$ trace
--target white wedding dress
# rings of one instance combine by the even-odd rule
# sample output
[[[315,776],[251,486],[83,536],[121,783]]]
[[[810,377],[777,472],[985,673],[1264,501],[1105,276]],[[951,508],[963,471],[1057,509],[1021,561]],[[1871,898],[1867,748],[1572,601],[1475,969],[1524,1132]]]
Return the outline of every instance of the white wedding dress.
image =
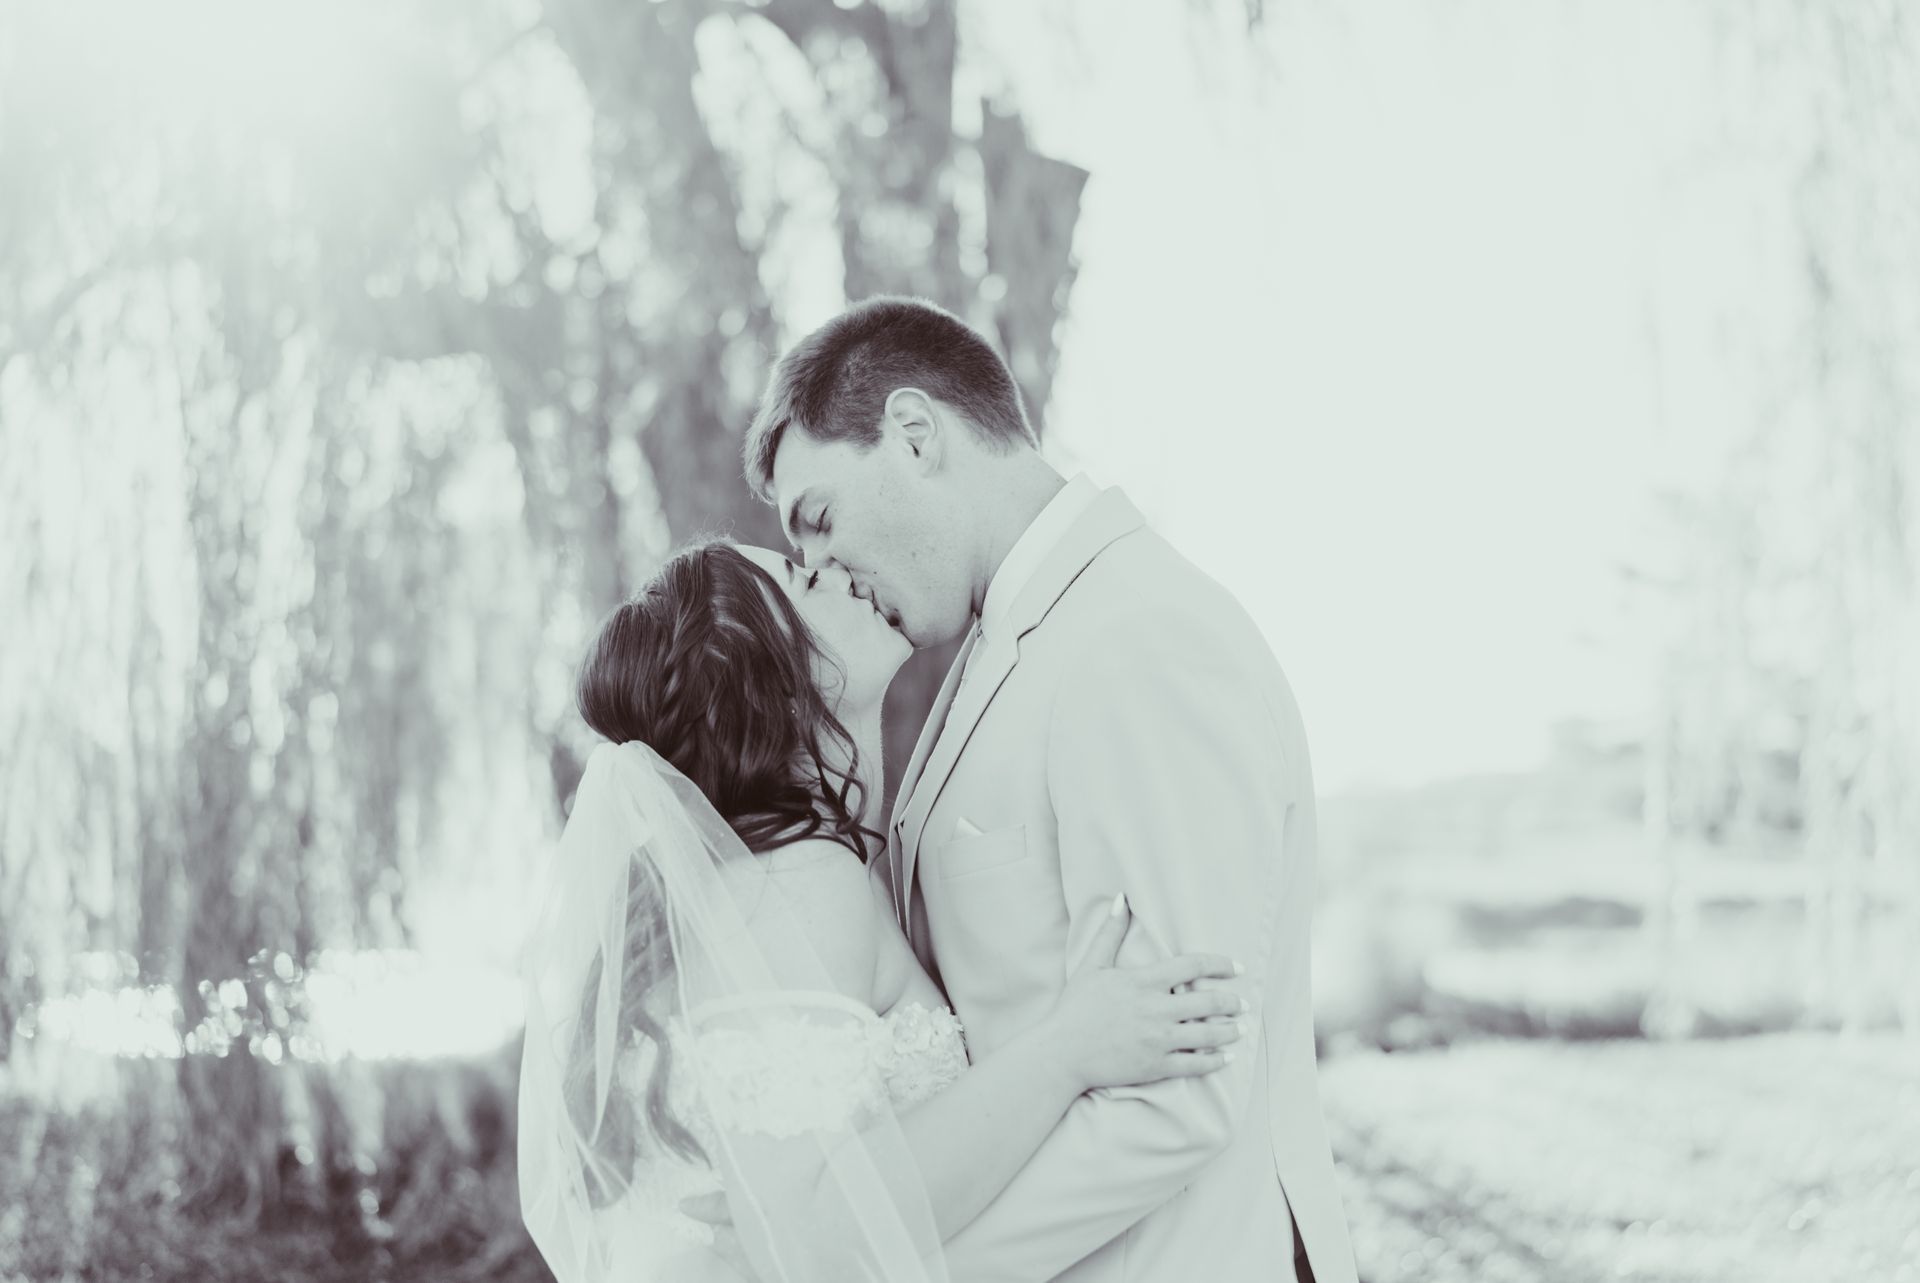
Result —
[[[843,1127],[874,1105],[888,1104],[897,1115],[952,1083],[969,1065],[960,1023],[949,1009],[906,1003],[882,1015],[840,993],[808,990],[734,998],[698,1007],[697,1029],[681,1018],[672,1021],[670,1037],[674,1056],[668,1096],[670,1110],[710,1155],[716,1152],[715,1120],[732,1133],[790,1137],[810,1129]],[[682,1201],[722,1190],[716,1170],[670,1152],[655,1152],[637,1159],[631,1185],[621,1200],[599,1211],[616,1246],[615,1258],[637,1279],[673,1277],[680,1269],[674,1258],[702,1257],[714,1240],[714,1227],[683,1212]],[[640,1124],[657,1047],[643,1042],[623,1054],[617,1072],[626,1105]]]
[[[946,1283],[943,1250],[928,1191],[897,1113],[952,1082],[968,1063],[957,1020],[935,995],[881,1015],[847,995],[846,981],[821,956],[860,941],[855,913],[888,914],[860,869],[834,869],[799,849],[778,863],[796,872],[819,863],[832,879],[769,881],[777,852],[753,853],[696,787],[643,742],[599,745],[587,761],[526,947],[527,1021],[519,1081],[517,1149],[521,1215],[545,1262],[563,1283],[740,1283],[744,1262],[769,1279],[840,1283],[856,1278],[903,1283]],[[735,1220],[737,1232],[721,1243],[702,1216]]]

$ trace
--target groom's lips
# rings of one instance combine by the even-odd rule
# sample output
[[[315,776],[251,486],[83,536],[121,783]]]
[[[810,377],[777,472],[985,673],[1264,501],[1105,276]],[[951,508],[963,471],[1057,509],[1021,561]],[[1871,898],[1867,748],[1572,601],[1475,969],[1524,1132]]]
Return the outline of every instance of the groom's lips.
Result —
[[[887,626],[904,636],[901,618],[898,612],[887,609],[880,605],[876,593],[871,586],[863,586],[855,585],[855,594],[865,600]]]

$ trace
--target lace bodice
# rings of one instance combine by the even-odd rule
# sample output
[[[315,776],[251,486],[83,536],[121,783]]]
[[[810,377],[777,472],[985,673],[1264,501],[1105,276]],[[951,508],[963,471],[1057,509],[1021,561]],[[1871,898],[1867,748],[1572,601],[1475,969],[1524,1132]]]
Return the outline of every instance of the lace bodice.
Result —
[[[696,1021],[676,1020],[669,1035],[675,1058],[669,1098],[672,1111],[710,1155],[717,1150],[716,1124],[730,1131],[788,1137],[810,1129],[854,1125],[871,1108],[884,1102],[897,1112],[919,1103],[954,1081],[968,1064],[960,1023],[950,1010],[906,1003],[883,1016],[834,992],[804,992],[710,1004],[698,1010]],[[614,1209],[636,1252],[655,1253],[712,1242],[712,1227],[678,1212],[679,1202],[721,1188],[712,1169],[668,1154],[640,1158],[626,1197]],[[642,1044],[623,1056],[618,1073],[629,1101],[643,1102],[656,1051]]]
[[[705,1009],[698,1034],[679,1031],[673,1042],[684,1067],[675,1077],[689,1084],[691,1110],[732,1130],[778,1136],[796,1135],[809,1129],[841,1127],[884,1099],[896,1112],[919,1102],[954,1080],[968,1063],[958,1020],[946,1007],[934,1011],[918,1003],[898,1007],[883,1017],[834,993],[798,995],[796,1001],[775,1006],[760,1002]],[[724,1023],[734,1014],[746,1017],[739,1024]]]

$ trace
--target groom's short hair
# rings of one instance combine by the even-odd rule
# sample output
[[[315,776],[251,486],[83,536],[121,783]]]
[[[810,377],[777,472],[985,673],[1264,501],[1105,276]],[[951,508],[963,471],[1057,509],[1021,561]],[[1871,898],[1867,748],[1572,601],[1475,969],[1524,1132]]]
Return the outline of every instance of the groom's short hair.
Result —
[[[796,343],[778,362],[743,445],[748,483],[764,499],[771,500],[774,460],[784,433],[793,427],[820,441],[847,441],[869,447],[880,439],[880,422],[887,397],[898,388],[913,386],[960,411],[990,443],[1038,445],[1018,388],[1005,361],[983,335],[952,314],[925,300],[881,295],[852,306]]]

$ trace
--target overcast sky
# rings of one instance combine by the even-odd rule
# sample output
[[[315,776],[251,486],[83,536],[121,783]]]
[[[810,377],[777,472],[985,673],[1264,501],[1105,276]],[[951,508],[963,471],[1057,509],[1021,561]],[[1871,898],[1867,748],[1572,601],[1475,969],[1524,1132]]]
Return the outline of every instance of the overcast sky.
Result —
[[[1686,434],[1662,428],[1651,315],[1665,328],[1726,284],[1710,267],[1648,283],[1691,235],[1670,167],[1706,111],[1694,84],[1711,61],[1705,33],[1647,7],[1512,3],[1275,6],[1260,71],[1231,22],[1210,34],[1179,4],[1129,4],[1126,22],[1048,18],[1040,5],[986,4],[972,30],[985,63],[1005,69],[1042,149],[1091,170],[1076,248],[1082,264],[1048,428],[1056,461],[1127,489],[1166,535],[1238,593],[1267,632],[1305,707],[1323,789],[1531,764],[1555,718],[1575,713],[1632,719],[1645,690],[1644,665],[1622,626],[1618,563],[1636,550],[1652,478],[1674,476],[1711,433],[1701,404]],[[1667,408],[1677,396],[1673,353],[1667,354]],[[1735,273],[1751,249],[1722,254]]]

